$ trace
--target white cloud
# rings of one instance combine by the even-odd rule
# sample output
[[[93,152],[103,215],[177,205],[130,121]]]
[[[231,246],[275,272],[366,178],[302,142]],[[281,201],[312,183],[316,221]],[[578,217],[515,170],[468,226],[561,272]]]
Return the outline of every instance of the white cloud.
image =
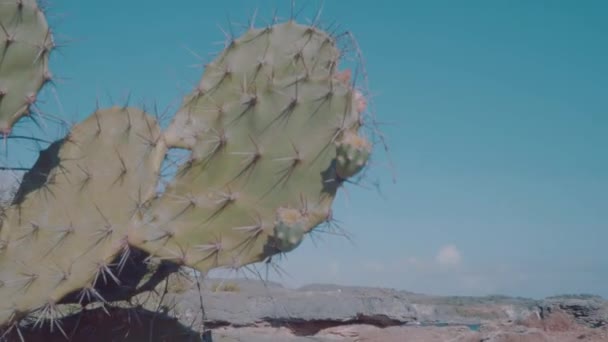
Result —
[[[436,260],[439,265],[444,266],[457,266],[461,264],[462,260],[462,256],[460,252],[455,245],[446,245],[441,248],[436,256]]]

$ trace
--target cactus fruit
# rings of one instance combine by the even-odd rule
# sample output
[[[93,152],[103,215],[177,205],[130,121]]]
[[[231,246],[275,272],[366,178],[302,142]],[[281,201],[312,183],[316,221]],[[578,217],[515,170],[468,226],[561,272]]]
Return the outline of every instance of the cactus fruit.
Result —
[[[306,219],[299,210],[283,208],[279,208],[277,211],[277,218],[275,222],[273,238],[274,236],[275,245],[280,252],[287,252],[293,250],[301,243],[305,233],[306,225]]]
[[[38,93],[45,83],[51,80],[48,64],[49,56],[54,44],[45,16],[35,0],[3,0],[0,5],[0,135],[9,135],[15,123],[22,117],[28,114],[32,105],[35,101]]]
[[[366,164],[371,152],[371,145],[367,140],[352,132],[346,132],[337,143],[336,172],[339,177],[343,179],[349,178],[357,174]]]
[[[190,160],[182,166],[164,193],[152,203],[131,240],[131,244],[151,254],[204,272],[217,267],[235,268],[263,260],[277,253],[289,251],[299,245],[304,234],[327,220],[336,191],[344,180],[363,166],[369,153],[368,144],[357,135],[362,120],[356,92],[337,69],[341,55],[332,37],[317,28],[290,21],[261,29],[251,29],[242,36],[231,41],[221,55],[208,65],[196,90],[186,98],[164,136],[168,146],[191,149]],[[335,162],[337,153],[343,161]]]
[[[5,215],[0,233],[0,326],[39,309],[49,314],[67,294],[77,291],[81,301],[85,302],[98,295],[94,288],[99,283],[117,281],[118,276],[110,271],[110,263],[118,256],[128,253],[127,237],[130,221],[140,213],[143,198],[154,195],[160,166],[164,152],[157,153],[157,142],[160,136],[160,130],[154,119],[138,109],[116,107],[97,111],[83,122],[74,127],[66,137],[54,143],[42,153],[35,165],[25,176],[21,186]]]

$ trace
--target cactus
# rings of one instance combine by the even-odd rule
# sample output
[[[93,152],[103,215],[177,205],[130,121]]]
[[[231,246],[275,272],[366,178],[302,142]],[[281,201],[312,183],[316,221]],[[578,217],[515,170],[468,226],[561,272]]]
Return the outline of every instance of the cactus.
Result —
[[[140,213],[140,199],[154,194],[158,171],[163,155],[156,152],[160,130],[155,121],[143,112],[132,108],[114,108],[97,111],[86,120],[73,128],[67,137],[56,142],[40,154],[38,161],[25,176],[21,186],[5,215],[0,233],[1,250],[0,257],[0,322],[9,322],[38,309],[52,311],[62,298],[77,290],[80,301],[86,302],[96,295],[94,287],[99,280],[116,280],[118,276],[111,272],[109,266],[116,256],[129,251],[126,241],[130,221]]]
[[[128,107],[114,107],[96,111],[83,122],[75,126],[66,137],[50,145],[26,175],[10,206],[6,208],[0,228],[0,299],[0,327],[6,327],[35,312],[46,318],[57,318],[58,305],[69,302],[107,301],[100,288],[109,283],[121,285],[123,267],[135,252],[178,266],[188,266],[204,273],[218,267],[239,268],[297,248],[307,233],[331,218],[331,205],[340,187],[365,166],[371,152],[371,144],[359,134],[365,102],[362,96],[350,83],[350,71],[338,71],[341,54],[334,38],[316,27],[303,25],[292,20],[260,29],[251,28],[239,38],[231,40],[224,50],[206,69],[196,89],[185,97],[170,126],[162,133],[157,122],[141,110]],[[156,193],[161,164],[170,148],[190,149],[190,157],[162,193]]]
[[[51,80],[51,76],[48,65],[49,55],[54,46],[53,40],[44,13],[35,0],[14,0],[0,2],[0,135],[9,135],[15,123],[24,116],[29,114],[30,108],[36,100],[38,93],[45,83]]]
[[[338,61],[341,56],[332,37],[318,29],[290,21],[263,29],[251,29],[241,37],[232,41],[218,58],[208,65],[196,91],[188,96],[164,136],[169,147],[189,148],[192,152],[189,161],[182,166],[174,180],[159,199],[153,202],[130,243],[149,253],[204,272],[217,267],[237,268],[295,248],[301,241],[304,234],[328,219],[335,194],[344,179],[338,172],[343,168],[352,169],[351,165],[335,161],[337,151],[364,139],[356,135],[361,122],[354,90],[337,76]],[[361,168],[366,160],[366,153],[358,153],[355,162]]]

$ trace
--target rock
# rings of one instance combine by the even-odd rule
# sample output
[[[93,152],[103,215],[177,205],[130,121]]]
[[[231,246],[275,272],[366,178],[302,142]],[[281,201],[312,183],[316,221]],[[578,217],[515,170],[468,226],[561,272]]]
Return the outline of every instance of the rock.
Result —
[[[564,296],[560,297],[553,297],[546,299],[540,307],[541,312],[543,313],[558,309],[562,310],[571,316],[575,318],[578,323],[595,328],[608,325],[608,302],[600,297],[596,296],[572,297],[570,296]]]
[[[380,342],[415,342],[419,341],[430,342],[480,342],[480,334],[465,327],[443,327],[439,328],[435,327],[391,327],[384,329],[375,328],[371,330],[361,331],[356,338],[343,341]]]
[[[24,171],[0,170],[0,207],[4,206],[9,204],[18,188],[19,184],[25,173]]]
[[[212,335],[212,340],[202,338],[202,342],[271,342],[275,341],[296,342],[316,341],[321,342],[351,341],[366,342],[560,342],[608,342],[608,328],[605,324],[606,301],[601,298],[551,298],[541,301],[500,296],[476,297],[446,297],[422,295],[409,292],[386,289],[329,285],[313,285],[291,290],[278,284],[247,280],[208,280],[204,281],[200,294],[195,281],[169,282],[170,293],[163,295],[164,284],[159,285],[156,293],[145,293],[136,297],[133,304],[141,304],[140,308],[113,307],[105,310],[90,308],[60,320],[65,331],[75,331],[73,341],[201,341],[199,336],[204,333]],[[66,340],[61,334],[24,327],[21,332],[28,342]]]
[[[430,296],[389,289],[316,284],[294,289],[285,288],[277,284],[262,286],[260,282],[249,280],[229,280],[238,291],[218,292],[204,290],[202,294],[207,315],[207,327],[212,329],[216,341],[288,341],[361,341],[490,342],[543,342],[548,341],[563,342],[586,341],[591,342],[608,341],[608,329],[597,329],[597,322],[601,321],[605,302],[602,298],[568,300],[555,298],[539,301],[530,299],[499,296],[477,297],[450,297]],[[171,295],[167,297],[174,308],[169,315],[178,317],[180,321],[192,322],[201,309],[197,290],[192,289],[179,295]]]
[[[227,325],[236,326],[248,326],[261,322],[268,322],[274,325],[289,324],[292,330],[300,330],[302,334],[313,334],[329,326],[340,324],[371,324],[377,326],[387,326],[400,325],[416,320],[416,312],[404,297],[395,292],[389,291],[370,292],[357,290],[349,291],[299,289],[295,290],[287,289],[276,285],[264,287],[250,281],[238,280],[236,286],[240,291],[221,292],[203,291],[204,303],[208,324],[218,327]],[[165,302],[176,304],[174,310],[177,315],[193,318],[201,308],[198,291],[195,287],[183,294],[168,294],[165,298]]]

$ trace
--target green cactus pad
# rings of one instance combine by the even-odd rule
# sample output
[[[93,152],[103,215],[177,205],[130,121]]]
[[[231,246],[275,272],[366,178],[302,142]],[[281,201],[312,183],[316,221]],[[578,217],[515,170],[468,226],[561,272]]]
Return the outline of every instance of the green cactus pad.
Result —
[[[319,29],[290,21],[262,29],[251,29],[241,37],[232,41],[218,58],[208,65],[197,89],[188,96],[165,134],[167,146],[191,149],[190,161],[181,166],[176,177],[159,199],[154,202],[131,237],[131,244],[159,257],[193,267],[203,272],[216,267],[236,268],[294,248],[300,243],[302,235],[328,219],[334,197],[343,180],[335,174],[336,143],[346,132],[357,133],[361,121],[355,91],[336,71],[341,54],[333,38]],[[297,213],[299,220],[281,220],[283,207]]]
[[[51,79],[48,65],[49,55],[54,45],[52,37],[44,14],[35,0],[3,0],[0,5],[0,135],[10,133],[14,124],[22,117],[28,114],[31,106],[36,100],[37,94],[45,83]]]
[[[109,262],[129,249],[127,244],[130,221],[140,215],[145,200],[154,196],[160,166],[164,152],[158,143],[161,131],[154,119],[138,109],[115,107],[97,111],[82,123],[74,127],[67,137],[54,143],[41,154],[33,169],[26,174],[19,190],[2,223],[0,234],[0,325],[4,325],[38,309],[51,312],[66,295],[77,291],[83,301],[102,300],[93,287],[99,283],[116,281],[117,276],[109,270]]]

